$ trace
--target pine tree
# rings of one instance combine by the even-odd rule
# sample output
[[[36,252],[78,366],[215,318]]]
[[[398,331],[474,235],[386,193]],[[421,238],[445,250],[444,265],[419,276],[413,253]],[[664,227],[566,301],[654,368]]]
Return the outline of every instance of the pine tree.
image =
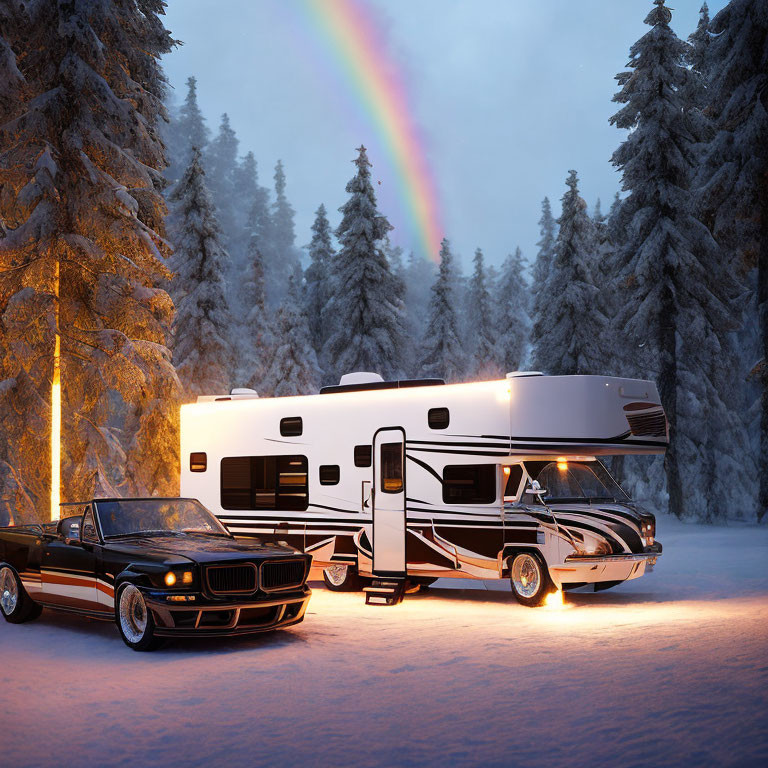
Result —
[[[239,140],[231,126],[229,116],[223,113],[218,134],[210,143],[204,159],[206,174],[207,186],[213,202],[221,232],[222,243],[226,249],[236,245],[238,232],[237,221],[237,213],[240,197],[237,185]]]
[[[4,95],[0,117],[0,216],[5,234],[0,240],[0,291],[2,374],[0,393],[7,452],[3,459],[14,470],[14,482],[39,510],[47,507],[51,483],[49,446],[52,382],[55,375],[56,335],[60,340],[62,423],[62,498],[81,499],[100,493],[117,493],[117,486],[129,482],[128,490],[144,490],[151,480],[153,492],[173,492],[176,474],[177,440],[174,424],[178,383],[165,345],[173,309],[169,296],[157,286],[170,276],[162,262],[165,251],[161,170],[165,164],[157,123],[164,118],[164,79],[157,60],[175,44],[161,23],[162,3],[151,0],[140,5],[73,1],[67,3],[39,2],[13,8],[13,23],[3,27],[8,45],[3,47],[3,69],[11,71],[11,89],[3,76],[3,94],[17,92],[10,100]],[[165,400],[158,404],[154,393],[164,390]],[[11,67],[9,48],[19,57]]]
[[[245,310],[245,322],[240,357],[241,363],[238,370],[238,381],[245,381],[248,387],[258,390],[262,387],[262,382],[273,353],[275,341],[273,324],[266,307],[264,267],[258,236],[252,235],[248,250],[248,259],[244,282]]]
[[[326,345],[326,359],[334,377],[353,371],[374,371],[387,378],[395,378],[400,375],[403,340],[403,306],[397,297],[392,275],[383,248],[385,238],[391,227],[385,217],[377,211],[375,195],[370,178],[370,166],[365,147],[360,146],[355,164],[358,171],[346,186],[350,198],[340,210],[343,216],[336,233],[341,248],[333,263],[332,284],[334,293],[328,307],[335,320],[335,330]]]
[[[623,186],[629,193],[622,205],[622,218],[630,224],[619,258],[623,281],[618,322],[628,349],[634,350],[638,375],[657,377],[660,395],[671,426],[671,443],[664,459],[670,510],[677,515],[700,514],[707,520],[717,515],[721,499],[713,498],[712,483],[717,471],[717,444],[730,418],[720,390],[728,362],[724,357],[726,334],[733,329],[733,303],[738,291],[707,228],[693,216],[690,170],[695,163],[697,142],[684,96],[691,92],[690,81],[695,76],[685,65],[689,47],[669,28],[671,13],[662,0],[654,0],[655,7],[644,20],[652,29],[630,48],[630,71],[616,76],[622,89],[613,99],[624,105],[611,122],[631,133],[613,155],[613,163],[623,171]]]
[[[710,26],[712,37],[706,53],[704,71],[711,76],[707,93],[707,111],[714,124],[715,134],[707,148],[700,176],[699,212],[729,260],[728,266],[745,279],[757,301],[746,302],[743,329],[734,341],[740,346],[735,352],[741,359],[733,368],[732,382],[741,382],[751,369],[750,383],[760,384],[762,393],[753,407],[737,402],[749,418],[756,409],[756,426],[748,422],[749,430],[757,435],[753,449],[743,457],[742,464],[749,464],[748,458],[757,456],[759,483],[757,517],[761,520],[768,511],[768,334],[768,141],[768,113],[765,96],[768,90],[768,15],[763,4],[744,0],[731,0],[713,19]],[[748,390],[739,394],[753,399],[756,393]],[[738,427],[729,434],[736,435],[742,432]]]
[[[456,278],[449,241],[444,238],[441,243],[439,270],[431,289],[428,318],[419,353],[419,376],[431,378],[443,378],[449,382],[457,382],[463,379],[466,366],[456,310]]]
[[[537,325],[547,308],[551,300],[543,290],[550,272],[553,256],[556,233],[556,222],[551,212],[550,200],[546,196],[542,202],[542,215],[539,221],[540,231],[540,239],[537,244],[538,248],[537,256],[533,268],[531,289],[532,299],[531,318],[532,324],[530,341],[533,350],[539,345],[540,340],[537,336]]]
[[[294,221],[295,213],[286,196],[286,179],[282,161],[278,160],[274,171],[275,198],[270,212],[268,245],[264,251],[267,280],[267,297],[274,307],[281,302],[286,294],[288,279],[299,263],[298,253],[295,247],[295,228]]]
[[[262,386],[264,391],[275,397],[312,394],[317,391],[320,373],[315,353],[311,343],[309,329],[302,305],[301,268],[297,267],[289,279],[286,297],[277,314],[276,325],[276,341],[271,364],[265,375]]]
[[[488,287],[482,250],[477,248],[473,259],[474,271],[469,283],[467,294],[467,321],[465,333],[465,350],[471,358],[469,370],[472,377],[478,380],[490,380],[498,377],[501,371],[497,356],[497,350],[490,293]]]
[[[230,345],[231,319],[224,286],[224,277],[229,256],[220,244],[220,233],[212,203],[205,184],[200,151],[193,147],[190,165],[176,187],[171,199],[176,211],[175,221],[178,229],[175,235],[177,250],[174,256],[176,274],[174,278],[177,312],[174,324],[174,363],[188,400],[199,394],[227,394],[230,388],[234,359]]]
[[[496,308],[495,319],[497,346],[497,357],[504,372],[521,370],[526,354],[530,329],[529,307],[530,299],[530,292],[524,273],[524,263],[521,251],[518,246],[514,254],[507,257],[502,267],[501,276],[496,286],[494,304]]]
[[[197,100],[197,79],[191,75],[187,80],[187,94],[177,116],[171,120],[168,132],[168,144],[169,164],[166,170],[165,175],[171,185],[175,184],[181,177],[191,161],[192,148],[196,147],[204,152],[209,139],[209,131]]]
[[[593,281],[597,246],[595,227],[587,212],[586,202],[579,195],[577,173],[571,170],[566,183],[568,188],[562,199],[562,214],[558,221],[559,231],[554,248],[553,259],[546,282],[539,291],[548,298],[534,324],[533,368],[555,375],[598,374],[603,372],[603,354],[600,343],[607,321],[599,307],[599,291]]]
[[[322,356],[322,352],[327,340],[327,327],[324,322],[324,312],[331,295],[329,280],[335,253],[332,243],[332,234],[325,207],[322,203],[316,211],[312,229],[313,236],[310,243],[307,247],[310,259],[310,263],[305,272],[304,305],[308,322],[311,342],[319,361]]]
[[[708,49],[712,38],[709,28],[710,23],[708,7],[705,1],[700,10],[699,19],[696,30],[688,38],[689,45],[686,50],[686,60],[690,67],[691,73],[685,91],[682,95],[685,109],[689,112],[691,129],[697,141],[702,144],[711,140],[713,133],[713,127],[705,112],[708,102],[707,86],[710,75],[708,63]],[[706,149],[703,145],[700,152]]]

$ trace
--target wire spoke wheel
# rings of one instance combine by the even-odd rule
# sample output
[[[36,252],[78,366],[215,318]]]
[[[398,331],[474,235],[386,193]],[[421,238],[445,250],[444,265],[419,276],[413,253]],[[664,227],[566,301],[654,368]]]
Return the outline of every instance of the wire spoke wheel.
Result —
[[[516,557],[513,563],[511,576],[514,588],[520,595],[526,598],[531,598],[536,594],[540,587],[542,579],[540,567],[536,559],[529,555],[525,554],[521,554]]]
[[[324,569],[324,574],[327,580],[332,586],[340,587],[344,584],[347,578],[349,565],[343,564],[334,564]]]
[[[147,607],[142,594],[135,586],[129,585],[123,589],[120,597],[119,612],[120,626],[127,640],[132,644],[138,644],[143,639],[147,629],[148,621],[148,614]]]
[[[3,567],[0,571],[0,608],[6,616],[10,616],[14,611],[18,603],[19,597],[18,583],[14,573],[9,567]]]

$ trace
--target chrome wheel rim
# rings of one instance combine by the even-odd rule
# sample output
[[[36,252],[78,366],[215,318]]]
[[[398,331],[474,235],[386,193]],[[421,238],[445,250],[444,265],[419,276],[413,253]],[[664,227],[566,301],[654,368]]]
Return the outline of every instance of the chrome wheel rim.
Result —
[[[531,555],[521,554],[516,557],[512,566],[512,581],[515,591],[522,596],[528,598],[533,597],[538,591],[541,581],[541,574],[538,562]]]
[[[338,587],[343,585],[347,578],[348,566],[343,564],[335,564],[324,569],[324,573],[328,581],[334,586]]]
[[[130,643],[135,644],[141,641],[145,634],[147,628],[148,616],[146,604],[140,591],[134,585],[129,585],[121,592],[119,607],[120,623],[123,633]]]
[[[17,580],[12,570],[7,567],[3,567],[0,571],[0,607],[6,616],[11,615],[17,606],[19,593]]]

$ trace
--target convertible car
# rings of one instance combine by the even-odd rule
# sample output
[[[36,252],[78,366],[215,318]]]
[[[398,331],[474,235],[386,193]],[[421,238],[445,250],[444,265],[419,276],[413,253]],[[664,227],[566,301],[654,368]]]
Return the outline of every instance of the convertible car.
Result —
[[[306,582],[312,557],[282,545],[235,539],[198,500],[181,498],[99,499],[62,507],[78,513],[52,523],[0,528],[0,611],[9,623],[20,623],[38,617],[44,607],[115,621],[125,644],[137,651],[152,650],[166,637],[219,636],[248,634],[296,624],[302,620],[311,594]]]

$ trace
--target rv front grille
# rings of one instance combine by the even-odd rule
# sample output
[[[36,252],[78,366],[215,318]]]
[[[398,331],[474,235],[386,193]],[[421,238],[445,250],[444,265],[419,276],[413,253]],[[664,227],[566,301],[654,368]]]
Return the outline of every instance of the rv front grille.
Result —
[[[261,567],[261,588],[266,592],[300,587],[304,581],[307,563],[303,560],[285,560],[283,561],[267,561]]]
[[[658,437],[662,437],[666,436],[666,420],[663,410],[657,410],[640,414],[625,414],[629,424],[632,435],[637,436]]]
[[[254,564],[246,563],[237,565],[217,566],[207,566],[206,571],[207,582],[210,592],[217,595],[230,594],[249,594],[255,592],[257,587],[257,572]]]

